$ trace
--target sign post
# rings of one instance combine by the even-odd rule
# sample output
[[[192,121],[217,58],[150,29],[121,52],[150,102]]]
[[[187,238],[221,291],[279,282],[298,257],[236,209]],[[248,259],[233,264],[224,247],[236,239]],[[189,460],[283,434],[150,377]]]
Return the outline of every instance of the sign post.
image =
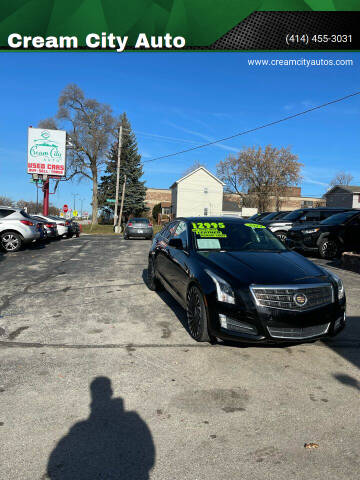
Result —
[[[34,128],[30,127],[28,132],[27,172],[31,174],[42,175],[43,179],[43,185],[42,190],[44,194],[43,213],[47,217],[49,209],[49,189],[51,177],[60,177],[65,175],[66,155],[66,132],[62,130],[55,130]]]

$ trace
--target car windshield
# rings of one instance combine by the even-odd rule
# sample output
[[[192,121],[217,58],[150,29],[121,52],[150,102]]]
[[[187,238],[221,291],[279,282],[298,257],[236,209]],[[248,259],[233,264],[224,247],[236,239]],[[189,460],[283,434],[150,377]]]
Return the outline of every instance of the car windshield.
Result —
[[[134,223],[149,223],[149,219],[145,218],[133,218],[129,220],[129,222]]]
[[[340,224],[354,216],[358,214],[359,214],[359,212],[349,211],[346,212],[338,213],[331,216],[327,218],[320,222],[321,225],[336,225]]]
[[[212,221],[209,218],[209,222],[191,222],[190,226],[195,239],[195,248],[198,250],[251,251],[283,251],[287,249],[265,226],[248,221],[245,223],[225,221],[222,222]]]
[[[289,213],[283,217],[282,218],[281,220],[288,221],[286,220],[292,221],[296,220],[302,216],[305,213],[304,210],[295,210],[290,213]]]
[[[273,212],[261,218],[262,221],[266,221],[274,219],[280,217],[278,216],[282,216],[280,212]]]

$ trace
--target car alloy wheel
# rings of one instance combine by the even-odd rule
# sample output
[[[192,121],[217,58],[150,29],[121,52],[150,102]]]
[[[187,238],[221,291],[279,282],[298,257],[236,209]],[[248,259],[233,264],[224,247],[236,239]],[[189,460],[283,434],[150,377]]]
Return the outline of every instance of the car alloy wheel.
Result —
[[[338,251],[339,251],[337,243],[333,240],[325,240],[321,243],[320,248],[320,254],[322,258],[324,258],[329,259],[334,258],[338,255]]]
[[[280,233],[275,233],[275,234],[280,241],[284,243],[285,243],[287,236],[284,232],[278,232]]]
[[[13,252],[18,251],[21,245],[21,241],[18,235],[14,233],[5,233],[1,238],[1,243],[4,249],[8,252]]]
[[[187,314],[188,328],[191,335],[196,341],[202,342],[211,340],[208,334],[207,323],[207,317],[205,305],[203,297],[198,287],[193,286],[188,290],[187,301]]]

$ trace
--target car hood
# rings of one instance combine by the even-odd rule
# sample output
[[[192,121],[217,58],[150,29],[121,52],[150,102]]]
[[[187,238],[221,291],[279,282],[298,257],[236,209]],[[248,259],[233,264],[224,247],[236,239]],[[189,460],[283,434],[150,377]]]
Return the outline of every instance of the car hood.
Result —
[[[327,279],[324,276],[324,271],[308,260],[297,253],[288,250],[281,252],[198,252],[210,270],[211,266],[215,266],[217,271],[224,271],[226,277],[231,277],[232,281],[239,285],[262,284],[282,284],[313,283],[322,282]]]

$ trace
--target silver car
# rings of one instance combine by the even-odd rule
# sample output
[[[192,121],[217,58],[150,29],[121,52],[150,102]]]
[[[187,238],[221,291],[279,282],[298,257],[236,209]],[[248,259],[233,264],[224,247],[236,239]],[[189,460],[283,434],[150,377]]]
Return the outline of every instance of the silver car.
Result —
[[[124,230],[124,239],[127,239],[131,237],[144,237],[150,240],[153,236],[153,227],[148,218],[131,218],[127,223]]]
[[[0,206],[0,244],[3,249],[8,252],[16,252],[21,248],[23,244],[32,242],[35,240],[39,240],[41,236],[40,224],[30,217],[24,210],[12,207],[4,206]]]
[[[68,226],[66,226],[66,220],[63,218],[49,215],[45,216],[45,215],[39,213],[36,216],[46,221],[51,222],[55,222],[57,227],[58,236],[60,237],[67,236],[68,232]]]

